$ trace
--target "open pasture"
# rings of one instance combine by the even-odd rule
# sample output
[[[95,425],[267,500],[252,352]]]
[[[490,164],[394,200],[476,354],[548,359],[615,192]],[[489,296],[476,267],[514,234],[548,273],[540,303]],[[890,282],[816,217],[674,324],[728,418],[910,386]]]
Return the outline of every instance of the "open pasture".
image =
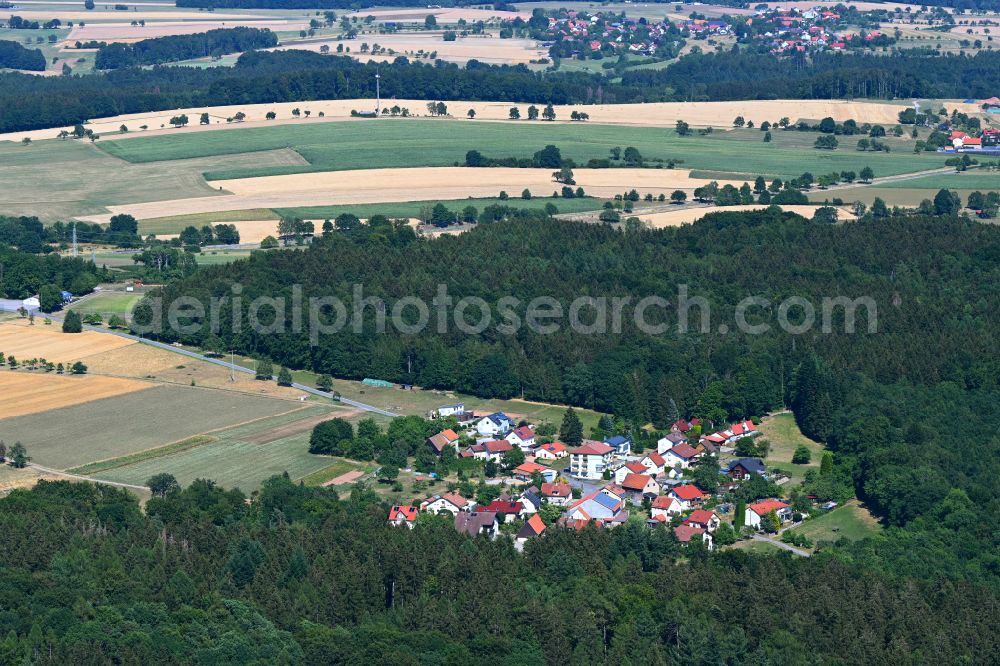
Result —
[[[297,42],[267,50],[283,50],[292,49],[319,52],[324,45],[335,51],[339,43],[351,48],[350,53],[345,54],[365,63],[370,60],[389,62],[400,56],[414,58],[421,54],[436,53],[436,59],[464,64],[471,59],[493,64],[525,64],[548,56],[547,50],[539,47],[538,41],[527,39],[500,39],[495,34],[460,36],[453,41],[444,41],[442,31],[365,35],[353,40],[332,38],[319,41]],[[375,55],[360,50],[360,42],[376,44],[392,52]]]
[[[0,404],[0,419],[42,413],[47,411],[140,391],[151,388],[153,384],[132,380],[88,375],[80,376],[57,375],[52,373],[0,370],[0,395],[4,396]],[[0,436],[5,431],[0,428]]]
[[[8,441],[22,441],[35,462],[55,469],[65,469],[158,447],[196,435],[300,408],[301,404],[293,401],[246,395],[235,392],[191,387],[157,386],[152,388],[34,414],[0,419],[0,430]]]
[[[74,362],[78,360],[85,360],[94,355],[137,344],[124,338],[88,331],[76,334],[64,334],[58,324],[44,325],[36,318],[35,326],[29,325],[23,320],[0,324],[0,352],[8,356],[14,356],[19,362],[33,358],[39,359],[43,358],[54,363]]]
[[[81,313],[96,313],[106,317],[112,315],[129,316],[135,306],[142,297],[142,293],[119,291],[102,291],[86,297],[69,308]]]

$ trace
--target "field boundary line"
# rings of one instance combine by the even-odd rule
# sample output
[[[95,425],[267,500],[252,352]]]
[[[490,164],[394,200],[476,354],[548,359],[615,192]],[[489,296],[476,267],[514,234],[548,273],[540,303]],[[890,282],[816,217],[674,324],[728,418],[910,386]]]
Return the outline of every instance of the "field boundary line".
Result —
[[[89,462],[83,465],[77,466],[63,470],[67,473],[76,474],[98,474],[115,469],[128,466],[135,463],[168,456],[175,452],[181,452],[219,441],[216,437],[205,434],[200,434],[190,437],[122,456]],[[118,461],[123,461],[93,470],[86,469],[92,466],[99,466],[110,463],[114,463]],[[150,455],[171,447],[178,447],[170,451],[165,451],[158,455]],[[184,447],[177,446],[191,440],[191,445]]]

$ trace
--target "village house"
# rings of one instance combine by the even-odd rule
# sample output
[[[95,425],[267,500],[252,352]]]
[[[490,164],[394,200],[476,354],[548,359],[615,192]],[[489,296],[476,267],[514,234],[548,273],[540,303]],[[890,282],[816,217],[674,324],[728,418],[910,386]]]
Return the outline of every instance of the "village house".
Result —
[[[670,495],[662,495],[655,498],[652,503],[650,512],[653,519],[664,520],[669,520],[670,516],[682,514],[683,509],[681,503],[674,497]]]
[[[627,521],[629,513],[625,508],[624,501],[610,494],[599,491],[594,491],[571,505],[564,515],[562,522],[572,527],[578,528],[588,523],[592,522],[605,527],[610,527]]]
[[[471,452],[471,457],[480,460],[490,460],[496,463],[500,463],[504,455],[514,447],[506,440],[501,439],[499,440],[492,440],[477,444],[469,447],[468,452]]]
[[[535,473],[540,474],[545,480],[550,481],[554,479],[556,471],[539,464],[531,462],[526,462],[514,468],[513,473],[514,478],[523,481],[531,481]]]
[[[667,494],[677,500],[683,511],[687,511],[702,503],[706,497],[705,493],[696,486],[689,484],[675,487]]]
[[[496,514],[497,520],[501,523],[510,523],[520,517],[524,507],[520,501],[501,500],[499,499],[492,502],[484,508],[484,511]]]
[[[465,413],[465,403],[459,403],[452,405],[440,406],[436,411],[437,417],[442,418],[461,415]]]
[[[647,468],[639,462],[634,461],[623,464],[615,470],[612,477],[615,483],[621,485],[625,479],[630,474],[647,474]]]
[[[791,519],[791,510],[789,505],[779,500],[767,500],[747,506],[745,514],[745,525],[754,529],[758,530],[762,529],[762,519],[772,511],[776,513],[780,522],[783,523]]]
[[[575,477],[587,479],[600,479],[611,463],[614,449],[605,443],[585,439],[582,445],[570,451],[571,462],[570,473]]]
[[[694,527],[700,528],[709,533],[714,532],[721,524],[721,519],[714,512],[702,509],[694,510],[684,521],[684,524],[690,525]]]
[[[560,442],[551,442],[553,443],[543,444],[534,450],[533,454],[536,459],[551,460],[555,460],[567,455],[568,447],[564,444]]]
[[[667,465],[665,458],[658,453],[648,453],[639,462],[647,469],[647,473],[653,476],[657,476],[664,473]]]
[[[426,440],[427,443],[434,452],[439,455],[443,452],[446,447],[451,446],[458,450],[459,435],[449,428],[437,434],[432,436]]]
[[[766,471],[765,463],[759,458],[742,458],[731,461],[724,471],[727,476],[734,480],[741,481],[751,477],[754,474],[764,476]]]
[[[454,523],[456,530],[474,537],[481,534],[485,535],[491,539],[496,537],[498,532],[499,527],[496,514],[488,511],[477,511],[473,512],[461,512],[455,516]]]
[[[522,507],[521,516],[529,516],[538,512],[542,504],[542,500],[539,491],[536,487],[532,486],[521,494],[517,501],[521,503]]]
[[[661,455],[664,454],[675,446],[679,444],[687,442],[687,437],[679,431],[675,431],[658,440],[657,445],[657,453]]]
[[[570,485],[566,483],[543,483],[540,489],[541,496],[549,503],[558,506],[563,506],[570,502],[572,494],[572,490]]]
[[[713,550],[713,539],[711,535],[702,528],[686,524],[682,524],[674,528],[674,532],[678,540],[682,544],[687,544],[693,541],[701,540],[709,551]]]
[[[420,511],[435,514],[450,513],[456,516],[459,512],[466,511],[472,511],[475,506],[474,502],[454,493],[447,493],[445,494],[432,496],[420,504]]]
[[[535,445],[535,432],[528,426],[521,426],[513,430],[507,434],[506,439],[526,452],[530,451]]]
[[[405,526],[411,530],[415,526],[418,510],[416,506],[402,505],[397,505],[392,507],[389,513],[387,524],[391,526]]]
[[[630,455],[632,442],[630,437],[622,435],[615,435],[605,439],[603,442],[614,449],[614,454],[619,457],[625,457]]]
[[[697,450],[686,443],[681,443],[673,447],[663,454],[664,459],[667,467],[674,468],[686,469],[690,466],[692,461],[697,458],[700,454]]]
[[[516,535],[515,540],[515,547],[518,552],[522,552],[525,544],[529,539],[539,537],[544,531],[546,527],[540,517],[536,514],[526,521]]]
[[[652,476],[641,474],[630,473],[625,478],[621,485],[628,494],[641,500],[642,497],[648,495],[654,497],[658,496],[660,487]]]
[[[503,437],[515,427],[513,421],[502,412],[496,412],[485,417],[477,423],[476,428],[480,436],[485,437]]]

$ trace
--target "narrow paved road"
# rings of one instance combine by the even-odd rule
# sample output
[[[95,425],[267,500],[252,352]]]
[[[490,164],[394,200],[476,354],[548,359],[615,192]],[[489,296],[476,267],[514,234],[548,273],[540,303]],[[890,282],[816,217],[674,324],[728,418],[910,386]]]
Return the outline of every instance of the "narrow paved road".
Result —
[[[769,543],[781,549],[789,551],[799,556],[805,557],[809,557],[812,555],[808,552],[790,545],[779,540],[768,537],[761,534],[753,534],[752,536],[753,540]]]

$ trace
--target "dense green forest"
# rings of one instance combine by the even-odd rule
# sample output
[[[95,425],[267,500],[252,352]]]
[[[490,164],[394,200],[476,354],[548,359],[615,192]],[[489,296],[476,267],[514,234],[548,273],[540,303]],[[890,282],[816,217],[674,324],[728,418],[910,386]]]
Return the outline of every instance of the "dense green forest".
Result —
[[[41,481],[33,491],[17,490],[0,502],[0,663],[287,664],[539,665],[576,664],[987,664],[998,649],[994,593],[973,583],[930,576],[909,581],[830,554],[803,559],[732,552],[716,556],[690,549],[683,563],[670,565],[682,552],[669,529],[628,525],[612,530],[549,530],[519,557],[509,540],[470,539],[456,532],[448,519],[424,516],[415,531],[385,526],[386,507],[363,488],[340,500],[331,490],[305,488],[275,476],[248,504],[243,494],[200,481],[148,501],[145,514],[127,491],[78,483]]]
[[[695,100],[779,99],[903,98],[985,98],[994,95],[1000,84],[1000,52],[984,51],[970,57],[911,52],[891,54],[841,53],[821,53],[780,58],[771,54],[735,49],[728,52],[690,54],[665,69],[637,69],[623,72],[621,84],[627,87],[640,86],[660,90],[676,99]]]
[[[7,68],[34,71],[44,71],[46,67],[46,61],[41,49],[27,49],[18,42],[7,40],[0,40],[0,68]]]
[[[414,98],[434,100],[492,100],[542,104],[631,102],[761,98],[924,97],[966,98],[991,96],[1000,86],[1000,52],[982,52],[974,56],[821,54],[812,59],[788,59],[742,52],[705,55],[691,54],[664,69],[627,71],[618,83],[603,75],[580,72],[531,72],[526,66],[489,65],[473,60],[463,67],[445,63],[411,63],[404,57],[379,65],[382,98]],[[185,107],[367,97],[375,96],[375,63],[363,64],[349,58],[292,50],[279,52],[246,52],[233,67],[190,68],[173,66],[131,67],[82,76],[41,77],[18,73],[0,74],[0,132],[72,125],[92,118]]]
[[[96,54],[95,67],[102,70],[116,69],[141,65],[152,65],[210,56],[218,56],[250,50],[278,46],[277,36],[269,30],[244,27],[217,29],[189,35],[174,35],[143,40],[132,44],[114,43],[103,45]]]

